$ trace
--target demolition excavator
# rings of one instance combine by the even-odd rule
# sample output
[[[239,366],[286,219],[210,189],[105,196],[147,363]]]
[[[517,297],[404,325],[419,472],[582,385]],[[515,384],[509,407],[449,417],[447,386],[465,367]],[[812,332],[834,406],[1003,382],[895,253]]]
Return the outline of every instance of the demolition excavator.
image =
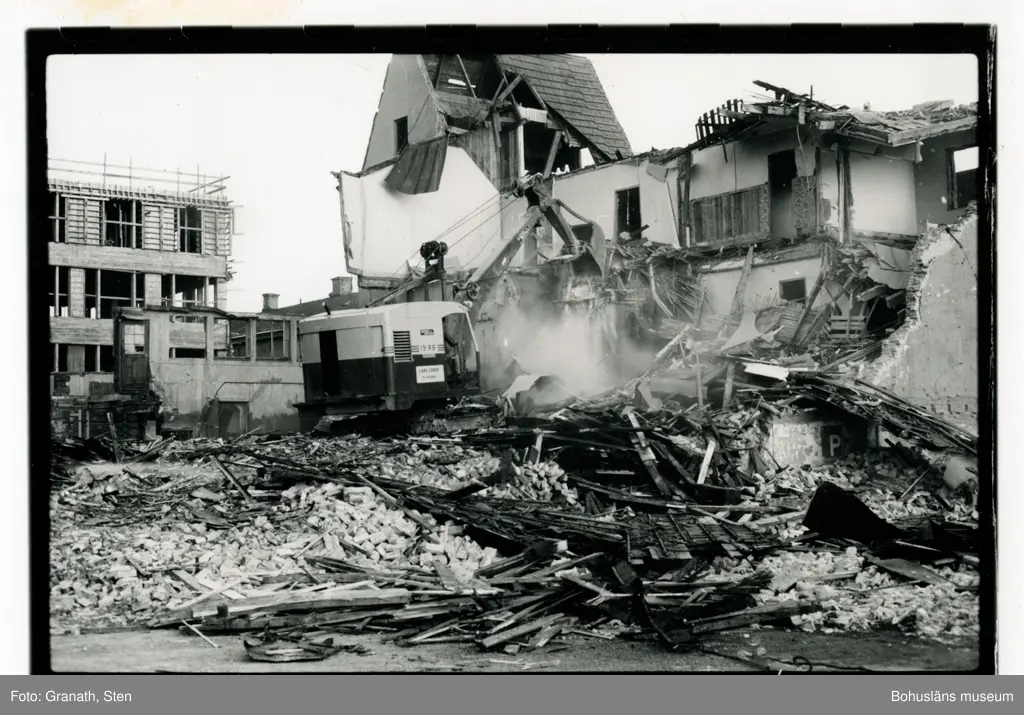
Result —
[[[354,426],[353,417],[377,414],[393,429],[413,432],[464,429],[479,422],[479,411],[462,414],[448,407],[462,398],[480,394],[480,353],[474,330],[486,305],[528,236],[546,219],[563,241],[562,253],[546,262],[556,271],[561,289],[567,291],[575,278],[602,275],[605,243],[601,228],[553,197],[542,175],[533,175],[518,183],[515,192],[529,204],[521,226],[465,280],[448,279],[444,264],[448,246],[436,240],[422,244],[420,254],[426,264],[424,272],[366,308],[345,310],[311,317],[298,323],[305,400],[297,406],[303,432],[317,428],[340,432]],[[402,296],[432,282],[441,282],[441,296],[453,295],[453,300],[395,303]],[[563,210],[591,227],[589,241],[580,240],[562,215]],[[360,420],[359,429],[366,429],[366,420]]]

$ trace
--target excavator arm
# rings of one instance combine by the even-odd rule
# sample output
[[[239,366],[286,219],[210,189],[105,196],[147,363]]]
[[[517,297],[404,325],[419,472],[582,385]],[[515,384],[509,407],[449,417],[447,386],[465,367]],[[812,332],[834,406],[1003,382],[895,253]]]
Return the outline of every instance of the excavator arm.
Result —
[[[474,325],[501,277],[505,272],[527,237],[543,220],[547,220],[562,239],[564,245],[563,256],[555,260],[577,266],[579,271],[602,274],[604,242],[603,233],[598,225],[581,216],[551,195],[541,175],[534,175],[524,181],[518,189],[528,198],[530,205],[525,214],[520,228],[477,268],[462,288],[472,304],[469,317]],[[390,303],[401,295],[443,276],[443,260],[430,266],[430,259],[437,259],[438,247],[432,243],[421,246],[421,253],[428,262],[427,270],[420,276],[404,284],[372,304],[376,305]],[[592,227],[591,246],[582,246],[571,227],[560,213],[559,207]],[[445,248],[440,253],[441,258],[448,248],[441,244]]]
[[[496,287],[497,281],[506,271],[510,262],[518,252],[526,238],[542,220],[547,220],[561,238],[565,247],[564,251],[573,262],[586,258],[592,271],[602,272],[600,263],[593,255],[589,247],[582,246],[570,226],[558,211],[559,206],[593,227],[592,245],[600,245],[603,250],[603,234],[599,226],[577,214],[551,195],[539,174],[528,178],[521,188],[531,202],[518,231],[503,243],[500,248],[473,273],[466,285],[466,292],[472,303],[470,319],[475,324],[490,295]]]

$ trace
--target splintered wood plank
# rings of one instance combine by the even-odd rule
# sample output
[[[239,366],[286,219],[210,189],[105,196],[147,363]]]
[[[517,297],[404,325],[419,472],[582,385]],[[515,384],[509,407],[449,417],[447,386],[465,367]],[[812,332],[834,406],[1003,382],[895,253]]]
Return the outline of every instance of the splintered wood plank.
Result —
[[[702,462],[701,467],[696,482],[698,484],[704,484],[706,481],[711,463],[716,447],[716,443],[714,439],[708,440],[708,446]]]
[[[201,607],[192,609],[192,618],[203,618],[217,615],[219,607],[226,607],[228,616],[261,611],[286,610],[323,610],[339,608],[355,608],[364,606],[403,605],[410,601],[410,591],[403,589],[389,589],[354,591],[346,591],[334,589],[314,594],[286,594],[246,598],[231,602],[205,604]]]
[[[181,569],[176,569],[171,572],[174,577],[191,588],[198,593],[204,593],[213,590],[198,581],[195,577]]]
[[[517,638],[540,630],[553,623],[563,617],[562,614],[554,614],[485,638],[480,641],[480,646],[485,649],[492,649]]]
[[[659,491],[666,497],[670,497],[676,492],[666,479],[659,472],[655,456],[643,432],[630,432],[630,438],[641,460]],[[640,425],[632,410],[626,410],[625,415],[635,429],[640,430]]]

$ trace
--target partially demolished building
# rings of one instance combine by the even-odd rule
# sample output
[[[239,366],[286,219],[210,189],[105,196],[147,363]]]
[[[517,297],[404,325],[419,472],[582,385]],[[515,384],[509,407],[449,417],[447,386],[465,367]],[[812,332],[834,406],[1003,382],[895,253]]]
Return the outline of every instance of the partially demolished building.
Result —
[[[396,287],[423,272],[417,248],[430,238],[448,242],[447,271],[454,276],[469,272],[512,240],[529,203],[513,191],[517,178],[538,173],[571,213],[562,212],[578,239],[587,242],[595,224],[608,239],[590,247],[605,271],[602,281],[577,282],[569,294],[553,295],[547,266],[563,249],[559,236],[543,224],[528,237],[477,328],[484,362],[505,367],[539,351],[529,342],[569,332],[603,334],[589,356],[576,355],[573,367],[606,360],[624,336],[635,338],[639,349],[656,350],[686,323],[695,323],[708,335],[731,334],[726,351],[758,341],[796,355],[813,347],[820,364],[878,357],[881,341],[906,323],[917,324],[924,267],[938,248],[925,250],[919,239],[939,224],[967,232],[966,254],[943,254],[958,267],[956,308],[925,308],[962,316],[963,339],[946,346],[916,385],[901,384],[897,368],[859,368],[886,380],[893,391],[942,413],[972,421],[977,412],[972,326],[977,289],[960,266],[972,263],[971,205],[978,192],[977,107],[935,101],[894,113],[832,106],[784,88],[757,81],[765,101],[729,101],[697,119],[697,140],[687,147],[634,154],[587,60],[569,56],[395,56],[389,68],[362,172],[337,174],[348,268],[364,286]],[[551,331],[523,318],[524,310],[536,318],[543,311],[562,316]],[[927,339],[928,326],[904,329],[891,340]],[[438,299],[439,284],[408,296],[409,300]],[[586,327],[563,317],[587,314]],[[955,364],[960,378],[939,377]],[[573,333],[573,350],[587,352]],[[532,371],[558,371],[547,362]],[[930,300],[954,300],[953,292]]]

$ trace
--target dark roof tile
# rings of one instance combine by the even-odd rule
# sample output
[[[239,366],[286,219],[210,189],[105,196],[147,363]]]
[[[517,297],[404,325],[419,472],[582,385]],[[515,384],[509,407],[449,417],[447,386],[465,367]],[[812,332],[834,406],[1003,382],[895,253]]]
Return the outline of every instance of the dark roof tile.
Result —
[[[613,159],[619,151],[626,157],[632,154],[629,142],[615,114],[592,63],[579,55],[499,55],[499,60],[507,71],[522,75],[543,101],[603,152]]]

